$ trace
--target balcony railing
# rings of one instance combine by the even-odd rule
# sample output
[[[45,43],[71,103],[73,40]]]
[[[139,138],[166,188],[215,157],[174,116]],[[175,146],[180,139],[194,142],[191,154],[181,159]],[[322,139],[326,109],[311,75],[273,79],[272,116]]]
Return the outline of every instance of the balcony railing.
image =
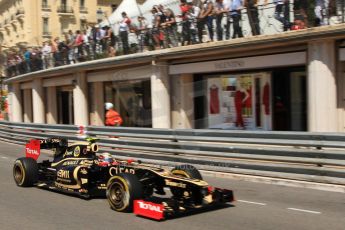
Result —
[[[25,13],[25,11],[22,7],[21,9],[18,9],[16,14],[17,16],[22,15],[26,14]]]
[[[52,33],[47,31],[43,31],[42,36],[45,37],[51,37]]]
[[[22,8],[20,9],[18,9],[16,13],[16,17],[17,19],[21,19],[24,18],[25,14],[25,10]]]
[[[42,10],[51,10],[51,6],[47,4],[42,4]]]
[[[11,23],[16,23],[17,21],[17,19],[16,15],[12,15],[11,18]]]
[[[62,5],[58,8],[57,12],[60,14],[73,14],[73,12],[74,12],[72,7],[63,5]]]
[[[88,13],[88,8],[83,6],[80,6],[80,13]]]

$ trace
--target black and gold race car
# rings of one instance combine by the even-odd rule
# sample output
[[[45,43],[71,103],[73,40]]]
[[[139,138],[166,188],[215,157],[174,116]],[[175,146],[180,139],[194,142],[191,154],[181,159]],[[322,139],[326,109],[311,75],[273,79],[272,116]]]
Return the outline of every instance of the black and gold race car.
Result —
[[[13,169],[14,180],[18,186],[23,187],[34,186],[76,195],[87,198],[106,196],[111,208],[117,211],[126,212],[134,210],[135,214],[159,220],[174,214],[231,202],[234,200],[232,191],[218,188],[211,187],[208,183],[202,180],[202,176],[196,168],[190,165],[179,165],[170,171],[165,169],[151,166],[137,161],[129,160],[125,161],[116,159],[108,153],[98,153],[98,146],[95,139],[88,139],[84,142],[69,144],[66,139],[52,138],[41,140],[32,140],[26,144],[26,157],[19,158],[15,161]],[[51,149],[54,153],[54,159],[37,162],[41,149]],[[166,194],[166,190],[170,190],[170,198]]]

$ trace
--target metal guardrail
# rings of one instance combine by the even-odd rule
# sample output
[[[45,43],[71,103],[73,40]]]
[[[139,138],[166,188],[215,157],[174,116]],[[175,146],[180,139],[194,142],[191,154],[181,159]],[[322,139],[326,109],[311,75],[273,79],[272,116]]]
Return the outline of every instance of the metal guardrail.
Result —
[[[183,130],[113,127],[87,126],[87,135],[98,137],[102,151],[109,152],[120,158],[136,158],[148,163],[167,165],[186,163],[195,165],[200,169],[223,172],[307,181],[313,182],[337,184],[345,185],[345,134],[339,133],[278,132],[258,131],[193,130]],[[0,121],[0,138],[10,142],[23,143],[32,138],[64,137],[74,141],[80,140],[79,127],[74,125],[54,125],[23,123],[15,123]]]

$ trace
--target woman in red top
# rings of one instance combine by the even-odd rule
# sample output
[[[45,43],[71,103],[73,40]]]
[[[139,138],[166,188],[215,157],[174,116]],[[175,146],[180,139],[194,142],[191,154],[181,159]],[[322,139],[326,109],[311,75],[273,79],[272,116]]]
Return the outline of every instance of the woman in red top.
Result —
[[[107,111],[105,117],[106,118],[105,123],[106,126],[118,126],[122,125],[123,121],[119,113],[112,108],[114,107],[112,103],[107,102],[106,104],[105,102],[105,107]]]

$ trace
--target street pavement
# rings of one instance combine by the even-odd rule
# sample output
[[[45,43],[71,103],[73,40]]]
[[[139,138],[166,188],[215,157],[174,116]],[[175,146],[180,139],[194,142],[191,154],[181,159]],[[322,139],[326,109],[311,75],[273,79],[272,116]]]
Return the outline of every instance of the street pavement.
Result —
[[[85,200],[78,198],[36,188],[20,188],[15,185],[12,175],[13,162],[17,157],[24,156],[24,146],[21,146],[0,142],[0,229],[99,229],[124,229],[129,230],[134,229],[167,230],[171,229],[178,230],[219,230],[254,230],[258,229],[267,230],[319,230],[345,230],[345,193],[340,193],[307,189],[257,183],[231,179],[211,177],[203,178],[214,186],[234,190],[236,201],[230,207],[158,222],[138,217],[130,213],[118,213],[111,210],[106,200],[102,199]]]

